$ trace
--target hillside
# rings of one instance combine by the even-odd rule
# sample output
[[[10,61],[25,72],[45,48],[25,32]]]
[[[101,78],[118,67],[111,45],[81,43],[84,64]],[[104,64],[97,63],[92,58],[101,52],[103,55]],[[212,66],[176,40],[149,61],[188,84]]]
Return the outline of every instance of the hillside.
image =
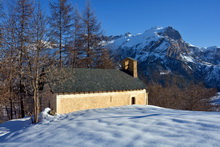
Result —
[[[220,47],[215,46],[209,47],[202,47],[204,48],[194,46],[184,41],[181,35],[178,31],[171,27],[155,27],[141,33],[134,35],[127,33],[123,35],[115,36],[110,36],[108,41],[105,45],[111,50],[111,54],[118,63],[123,59],[127,57],[131,57],[138,60],[139,66],[139,73],[150,80],[160,79],[159,77],[173,74],[178,75],[183,77],[187,80],[197,82],[204,82],[207,87],[211,87],[220,89]]]
[[[15,120],[13,120],[0,124],[0,146],[6,146],[10,145],[15,146],[21,145],[22,146],[47,146],[45,145],[54,146],[122,146],[219,146],[220,136],[219,132],[220,130],[220,112],[202,112],[184,111],[168,109],[152,106],[147,106],[133,105],[129,106],[116,107],[101,109],[97,109],[81,111],[53,117],[48,115],[44,112],[43,119],[41,123],[34,125],[30,125],[30,118],[26,118]]]

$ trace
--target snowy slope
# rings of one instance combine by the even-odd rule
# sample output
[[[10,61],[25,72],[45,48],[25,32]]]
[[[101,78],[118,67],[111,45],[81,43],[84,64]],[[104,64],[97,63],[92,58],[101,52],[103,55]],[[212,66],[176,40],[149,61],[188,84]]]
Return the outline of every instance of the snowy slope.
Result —
[[[1,124],[0,125],[0,146],[6,146],[10,145],[17,146],[19,145],[24,146],[89,146],[219,146],[220,138],[220,112],[195,112],[175,110],[168,109],[152,106],[146,106],[134,105],[132,106],[127,106],[80,111],[54,117],[44,116],[44,120],[40,123],[36,125],[29,125],[30,121],[28,118],[24,119],[14,120]]]
[[[220,92],[219,92],[216,94],[217,95],[211,98],[211,103],[214,105],[220,105]]]
[[[135,35],[129,34],[131,33],[125,33],[127,34],[120,36],[122,37],[115,39],[117,40],[112,40],[108,43],[110,44],[114,44],[116,48],[119,46],[123,48],[123,47],[127,48],[132,47],[135,45],[137,50],[138,49],[141,49],[145,47],[145,45],[152,41],[156,41],[160,39],[162,37],[158,35],[159,32],[163,32],[164,29],[161,27],[155,27],[149,30],[147,30],[143,33],[140,33]]]
[[[139,66],[139,71],[142,75],[146,75],[149,79],[154,73],[174,73],[178,75],[181,75],[189,79],[195,79],[200,82],[202,81],[209,87],[220,88],[220,47],[215,46],[211,47],[201,48],[197,47],[185,42],[182,38],[179,32],[171,27],[154,27],[142,33],[135,35],[128,33],[116,37],[112,36],[106,44],[111,50],[111,54],[115,59],[116,61],[120,61],[126,57],[130,57],[134,58],[138,60]]]

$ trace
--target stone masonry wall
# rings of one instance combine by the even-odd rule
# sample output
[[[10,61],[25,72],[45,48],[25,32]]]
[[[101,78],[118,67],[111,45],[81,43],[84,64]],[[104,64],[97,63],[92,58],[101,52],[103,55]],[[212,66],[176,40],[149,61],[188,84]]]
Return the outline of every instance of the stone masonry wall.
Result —
[[[142,105],[147,105],[148,103],[148,95],[145,90],[137,90],[135,91],[130,91],[112,92],[98,93],[78,94],[61,94],[57,95],[56,99],[57,104],[56,105],[57,107],[55,111],[59,114],[72,112],[82,110],[100,108],[105,108],[110,107],[127,105],[131,105],[131,101],[132,97],[135,97],[135,104]]]

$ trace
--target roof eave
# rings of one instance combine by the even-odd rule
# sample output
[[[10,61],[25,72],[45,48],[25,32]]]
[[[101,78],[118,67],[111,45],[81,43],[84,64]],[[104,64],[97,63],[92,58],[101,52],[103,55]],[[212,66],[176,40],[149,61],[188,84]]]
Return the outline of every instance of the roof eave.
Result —
[[[53,93],[60,94],[65,95],[66,94],[70,94],[68,95],[73,94],[84,94],[99,93],[104,93],[119,92],[131,91],[135,91],[139,90],[138,91],[142,90],[146,90],[146,88],[142,88],[144,89],[137,89],[125,90],[118,90],[104,91],[92,91],[78,92],[55,92]]]

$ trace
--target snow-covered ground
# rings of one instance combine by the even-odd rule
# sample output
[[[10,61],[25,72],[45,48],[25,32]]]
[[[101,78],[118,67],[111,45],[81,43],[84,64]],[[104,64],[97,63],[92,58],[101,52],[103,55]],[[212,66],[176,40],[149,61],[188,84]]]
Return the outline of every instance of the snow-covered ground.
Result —
[[[10,145],[15,146],[91,146],[219,146],[220,138],[220,112],[195,112],[167,109],[154,106],[147,106],[133,105],[131,106],[116,107],[101,109],[97,109],[81,111],[53,117],[44,114],[44,118],[41,123],[34,125],[30,125],[30,119],[26,118],[10,121],[0,124],[0,146],[6,146]]]
[[[212,102],[212,104],[216,105],[220,105],[220,92],[219,92],[216,94],[217,95],[211,98]]]

